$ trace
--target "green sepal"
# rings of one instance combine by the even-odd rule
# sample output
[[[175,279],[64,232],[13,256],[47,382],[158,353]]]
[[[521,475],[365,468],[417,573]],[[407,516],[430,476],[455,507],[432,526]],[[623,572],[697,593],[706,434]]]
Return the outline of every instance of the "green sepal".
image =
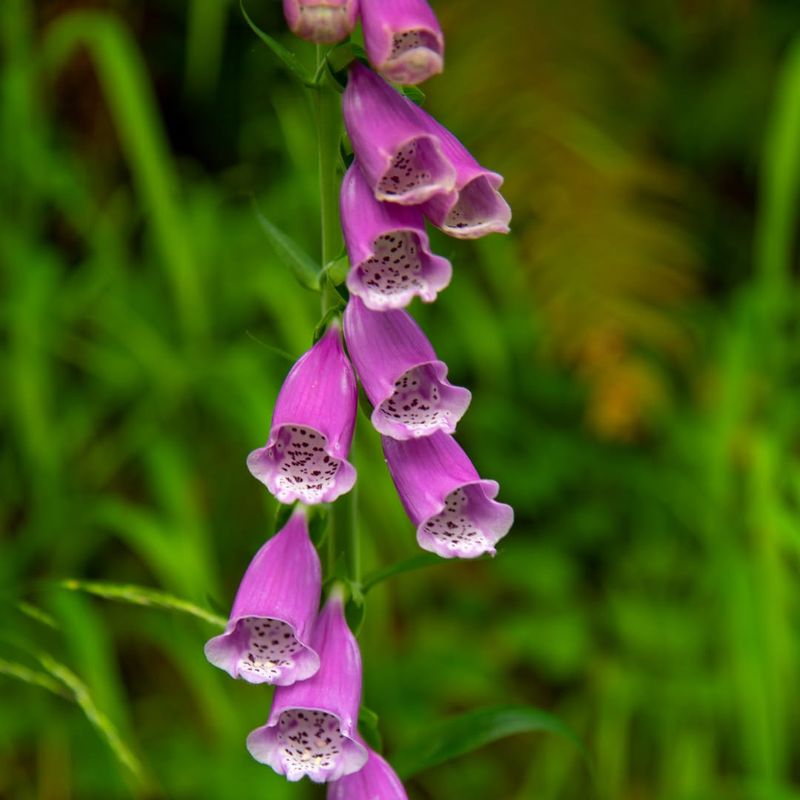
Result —
[[[426,98],[426,94],[417,86],[412,85],[406,86],[398,87],[404,96],[405,96],[417,105],[420,106],[424,105]]]
[[[345,306],[345,302],[337,302],[337,304],[327,310],[315,327],[311,343],[315,344],[319,341],[326,331],[333,319],[341,315]]]
[[[326,540],[329,528],[330,514],[330,507],[326,504],[322,504],[307,508],[307,512],[309,536],[316,549],[320,549]]]

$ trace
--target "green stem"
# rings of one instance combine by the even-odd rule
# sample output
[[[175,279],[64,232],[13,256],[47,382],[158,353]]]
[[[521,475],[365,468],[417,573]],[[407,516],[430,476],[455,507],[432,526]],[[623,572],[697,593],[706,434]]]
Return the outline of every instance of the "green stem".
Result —
[[[315,90],[314,102],[316,118],[319,174],[321,237],[321,259],[323,268],[336,258],[342,246],[341,231],[338,209],[338,182],[337,167],[338,151],[342,126],[340,98],[339,94],[326,84],[324,78]],[[322,291],[322,309],[324,313],[339,302],[339,296],[334,287],[326,276]],[[317,68],[319,72],[327,55],[321,46],[317,45]]]
[[[321,240],[322,246],[321,258],[323,268],[337,258],[342,246],[341,228],[338,209],[339,178],[337,168],[342,125],[340,94],[328,85],[323,77],[315,90],[314,103],[316,120],[319,173]],[[360,581],[360,557],[356,521],[356,507],[355,490],[348,494],[334,505],[328,536],[328,573],[333,574],[339,560],[342,556],[347,577],[352,581]],[[321,301],[323,314],[340,303],[340,296],[327,274],[322,289]],[[327,55],[322,47],[317,46],[317,73],[324,75],[324,61]]]

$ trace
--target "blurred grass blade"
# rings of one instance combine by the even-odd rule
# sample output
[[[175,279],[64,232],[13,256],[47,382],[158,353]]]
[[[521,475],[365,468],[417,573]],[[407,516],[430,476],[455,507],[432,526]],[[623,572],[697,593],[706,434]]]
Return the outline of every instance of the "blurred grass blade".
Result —
[[[288,69],[293,74],[305,84],[310,86],[313,85],[314,79],[312,72],[305,67],[295,54],[290,51],[256,25],[247,13],[244,6],[244,0],[240,0],[240,9],[248,25],[253,31],[272,51],[283,63]]]
[[[15,605],[20,612],[40,623],[54,629],[58,629],[58,625],[52,616],[41,609],[25,601],[18,601]]]
[[[143,765],[121,738],[116,728],[108,717],[96,705],[85,683],[67,667],[45,653],[35,653],[36,657],[48,673],[59,681],[68,690],[68,694],[79,706],[88,720],[106,742],[121,764],[144,786],[148,783]]]
[[[319,281],[317,264],[298,245],[265,217],[254,200],[253,204],[255,213],[260,224],[271,244],[275,253],[292,271],[300,284],[312,290],[319,291]]]
[[[49,675],[30,668],[22,664],[4,659],[0,657],[0,674],[5,675],[49,691],[66,699],[73,699],[72,693],[65,688],[61,682],[55,680]]]
[[[408,779],[425,770],[459,757],[500,739],[520,733],[541,732],[557,733],[572,742],[589,761],[582,743],[566,724],[551,714],[529,706],[503,706],[472,711],[425,729],[414,744],[397,754],[392,761],[401,778]]]
[[[57,584],[67,590],[85,592],[102,598],[146,607],[159,608],[181,612],[198,618],[220,628],[224,628],[226,624],[226,619],[210,611],[190,602],[161,591],[135,585],[83,581],[72,579],[68,579]]]
[[[397,562],[387,567],[376,570],[366,576],[362,583],[362,590],[365,594],[376,585],[396,575],[440,564],[446,563],[442,558],[431,553],[422,553]]]

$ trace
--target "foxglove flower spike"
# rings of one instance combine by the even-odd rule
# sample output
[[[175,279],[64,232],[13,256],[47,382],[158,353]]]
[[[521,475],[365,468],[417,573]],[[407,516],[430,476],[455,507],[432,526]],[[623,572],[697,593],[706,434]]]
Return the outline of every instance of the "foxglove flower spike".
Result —
[[[509,530],[513,522],[513,511],[510,506],[494,501],[500,487],[495,481],[481,479],[468,457],[451,436],[438,432],[427,437],[400,441],[383,436],[383,447],[388,466],[401,500],[411,520],[417,528],[417,541],[422,548],[446,558],[473,558],[486,553],[495,554],[494,546]]]
[[[334,322],[314,346],[296,362],[281,388],[274,410],[269,438],[265,446],[250,453],[247,463],[252,474],[265,485],[280,502],[289,503],[297,500],[306,504],[330,502],[351,489],[356,479],[356,470],[347,460],[354,430],[357,401],[357,387],[352,368],[343,351],[339,324]]]
[[[341,187],[340,202],[341,219],[350,262],[352,266],[347,278],[347,288],[353,294],[361,297],[366,306],[374,310],[381,310],[406,307],[416,295],[426,302],[432,302],[439,291],[448,285],[453,270],[448,260],[431,253],[423,216],[418,208],[391,203],[381,203],[376,200],[361,171],[358,162],[354,161],[346,173]]]
[[[267,723],[250,734],[247,740],[248,750],[255,759],[270,766],[291,781],[296,781],[306,775],[318,783],[336,780],[361,769],[367,760],[367,748],[358,740],[356,728],[361,695],[361,659],[357,643],[345,620],[342,595],[335,590],[318,618],[311,644],[319,654],[321,665],[319,671],[307,680],[276,689]]]
[[[443,70],[444,39],[441,28],[427,0],[394,0],[390,3],[380,0],[361,0],[361,16],[367,55],[374,68],[388,79],[398,84],[418,84]]]
[[[438,136],[427,129],[420,114],[425,114],[376,74],[357,61],[350,69],[348,84],[343,97],[343,108],[345,123],[354,151],[369,186],[377,200],[409,205],[419,204],[440,193],[454,191],[456,174],[454,167],[442,151]]]
[[[319,656],[309,645],[319,604],[321,589],[321,568],[318,555],[309,537],[304,510],[300,507],[292,515],[282,530],[263,545],[252,560],[240,583],[225,632],[209,640],[205,647],[205,654],[209,661],[235,678],[242,678],[251,683],[269,683],[284,686],[308,678],[319,669]]]
[[[290,29],[297,36],[316,43],[335,43],[345,38],[354,29],[358,12],[358,0],[284,0],[283,5],[285,18]]]
[[[369,748],[367,762],[361,770],[329,784],[326,797],[327,800],[408,800],[404,787],[391,766],[377,753]]]
[[[402,310],[379,312],[371,311],[356,297],[351,297],[344,315],[344,329],[347,346],[358,376],[374,409],[371,419],[374,427],[382,434],[401,440],[430,435],[438,431],[452,433],[469,405],[471,394],[467,389],[451,385],[446,379],[448,366],[438,359],[432,345],[410,315]]]

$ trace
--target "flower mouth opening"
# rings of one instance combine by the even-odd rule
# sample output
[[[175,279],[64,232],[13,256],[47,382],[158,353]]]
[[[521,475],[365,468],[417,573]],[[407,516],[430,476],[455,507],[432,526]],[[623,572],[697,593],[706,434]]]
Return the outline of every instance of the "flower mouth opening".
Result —
[[[290,780],[298,780],[307,774],[314,781],[322,781],[335,770],[342,757],[347,738],[341,733],[339,719],[332,714],[323,711],[303,709],[290,709],[281,713],[278,721],[276,738],[279,756],[284,766],[286,777]]]
[[[427,548],[445,557],[474,558],[486,553],[494,553],[494,543],[498,537],[496,529],[497,525],[489,505],[496,505],[486,497],[480,484],[470,484],[457,488],[445,497],[443,510],[425,521],[420,527],[420,533],[430,540],[431,547]]]
[[[356,267],[358,278],[372,303],[382,308],[395,308],[406,304],[411,297],[425,292],[427,287],[426,282],[423,277],[422,248],[417,234],[411,231],[401,230],[386,233],[378,237],[373,243],[373,255]]]
[[[378,200],[410,205],[421,203],[438,193],[449,191],[452,187],[454,179],[454,171],[451,164],[441,154],[436,143],[429,136],[420,136],[407,141],[397,149],[388,168],[381,178],[377,186],[375,195]]]
[[[249,617],[239,620],[237,627],[237,635],[241,637],[242,645],[241,654],[237,663],[237,673],[250,683],[274,682],[286,672],[296,667],[296,657],[306,648],[297,640],[292,627],[287,623],[273,618]]]
[[[274,479],[277,499],[282,502],[291,502],[295,500],[306,503],[317,503],[334,485],[342,461],[327,454],[328,439],[313,428],[302,426],[284,425],[279,430],[274,444],[267,449],[267,454],[277,467],[277,472]]]
[[[486,175],[481,175],[468,183],[460,190],[457,201],[447,214],[442,227],[448,233],[459,238],[476,238],[490,232],[507,232],[511,214],[510,208],[499,192],[492,184]]]
[[[442,381],[443,364],[439,370],[432,362],[414,367],[403,374],[395,381],[393,393],[378,406],[373,416],[373,423],[379,432],[397,438],[406,438],[426,436],[440,430],[451,433],[468,405],[470,395],[466,390],[451,386]]]
[[[442,69],[442,42],[431,30],[421,28],[402,31],[393,35],[390,52],[382,70],[390,79],[400,82],[411,83],[421,82]]]

